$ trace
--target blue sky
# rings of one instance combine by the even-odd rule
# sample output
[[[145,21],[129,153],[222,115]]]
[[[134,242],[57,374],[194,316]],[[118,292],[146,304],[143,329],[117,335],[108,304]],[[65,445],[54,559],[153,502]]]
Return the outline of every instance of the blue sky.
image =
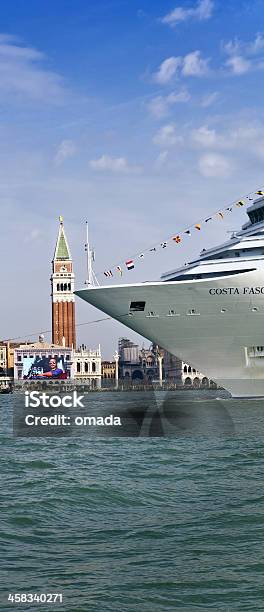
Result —
[[[59,213],[64,215],[66,231],[74,259],[78,288],[85,278],[83,247],[84,237],[84,220],[88,218],[97,257],[96,270],[103,271],[132,254],[181,230],[264,183],[263,101],[264,55],[263,1],[203,0],[187,2],[132,0],[28,2],[13,0],[12,5],[0,4],[0,182],[2,273],[0,337],[13,337],[50,328],[50,265],[56,238]],[[159,278],[161,272],[188,260],[203,248],[226,239],[226,232],[240,226],[246,220],[243,209],[220,223],[211,224],[179,247],[174,246],[148,257],[122,279],[129,282]],[[114,323],[105,323],[99,326],[82,327],[78,340],[94,346],[101,341],[106,356],[111,357],[118,336],[126,333],[125,328]],[[77,300],[77,318],[80,323],[99,316],[95,310]]]

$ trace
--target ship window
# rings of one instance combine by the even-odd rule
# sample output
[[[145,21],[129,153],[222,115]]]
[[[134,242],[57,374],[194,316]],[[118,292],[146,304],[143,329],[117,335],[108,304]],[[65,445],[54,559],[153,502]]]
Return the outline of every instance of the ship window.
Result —
[[[145,308],[146,302],[144,301],[132,301],[130,304],[130,310],[136,312],[143,312]]]
[[[258,209],[250,212],[248,214],[252,224],[260,222],[264,219],[264,207],[262,207]]]
[[[253,307],[252,310],[252,312],[257,312],[258,311],[258,307]]]
[[[232,276],[249,272],[256,270],[253,268],[249,268],[251,269],[228,270],[220,272],[211,272],[200,274],[199,275],[194,273],[192,274],[181,274],[172,278],[168,279],[167,278],[164,282],[180,281],[185,280],[185,281],[190,280],[195,280],[198,278],[202,279],[211,278],[217,279],[223,276]]]

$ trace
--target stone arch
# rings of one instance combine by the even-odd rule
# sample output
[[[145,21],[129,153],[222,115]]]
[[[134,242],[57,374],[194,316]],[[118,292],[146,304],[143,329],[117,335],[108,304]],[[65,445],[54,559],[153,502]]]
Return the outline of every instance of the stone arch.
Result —
[[[132,376],[132,380],[143,380],[143,374],[141,370],[137,369],[135,371],[134,369]]]
[[[149,380],[151,380],[155,377],[155,373],[153,369],[149,369],[147,372],[147,376]]]

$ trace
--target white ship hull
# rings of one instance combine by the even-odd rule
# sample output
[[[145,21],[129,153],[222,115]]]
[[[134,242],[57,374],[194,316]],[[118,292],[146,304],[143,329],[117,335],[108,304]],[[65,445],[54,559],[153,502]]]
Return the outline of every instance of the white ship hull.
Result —
[[[81,290],[76,292],[80,297],[122,323],[180,358],[229,391],[234,396],[264,396],[264,261],[259,261],[254,271],[241,273],[216,279],[204,279],[192,281],[180,281],[160,282],[102,287]],[[145,302],[144,311],[131,312],[131,302]]]

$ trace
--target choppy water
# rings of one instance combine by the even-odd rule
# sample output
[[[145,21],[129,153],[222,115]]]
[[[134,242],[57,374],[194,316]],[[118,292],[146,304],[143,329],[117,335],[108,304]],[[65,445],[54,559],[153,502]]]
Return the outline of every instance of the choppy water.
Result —
[[[3,593],[1,610],[53,610],[101,612],[142,612],[182,610],[252,611],[264,609],[263,571],[264,567],[264,405],[260,402],[235,402],[230,400],[220,406],[221,419],[215,418],[215,412],[206,409],[206,399],[197,402],[200,418],[179,415],[180,424],[174,436],[146,438],[101,438],[13,439],[11,431],[12,396],[0,396],[1,443],[1,536],[0,545],[2,573],[1,585]],[[6,604],[8,592],[54,592],[63,593],[63,605]],[[117,395],[109,393],[92,395],[93,406],[116,401]]]

